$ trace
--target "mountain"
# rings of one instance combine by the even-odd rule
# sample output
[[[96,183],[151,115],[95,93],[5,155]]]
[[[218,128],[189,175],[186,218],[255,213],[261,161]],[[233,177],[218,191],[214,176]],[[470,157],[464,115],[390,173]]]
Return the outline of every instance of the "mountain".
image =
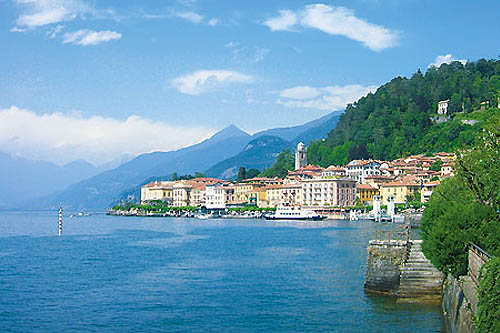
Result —
[[[311,142],[315,140],[321,139],[326,137],[331,130],[335,128],[337,124],[342,113],[340,112],[335,112],[321,118],[324,121],[320,122],[315,122],[314,126],[312,127],[305,128],[303,132],[299,133],[295,138],[291,139],[292,146],[296,146],[300,141],[307,145]]]
[[[60,202],[66,207],[72,209],[103,209],[112,204],[114,200],[132,193],[137,193],[137,189],[149,179],[169,178],[174,172],[180,174],[190,174],[207,170],[221,162],[233,158],[228,164],[241,162],[248,166],[253,165],[260,169],[269,166],[275,159],[277,154],[297,140],[309,141],[323,136],[337,121],[339,113],[331,113],[321,118],[303,125],[276,129],[257,133],[252,136],[233,125],[227,127],[201,143],[175,151],[142,154],[115,168],[101,173],[95,176],[72,185],[66,189],[37,200],[33,207],[43,209],[59,206]],[[265,133],[274,133],[278,135],[272,136]]]
[[[98,169],[93,165],[83,160],[74,161],[62,166],[59,166],[49,162],[32,160],[12,156],[8,154],[0,152],[0,186],[2,190],[0,193],[0,207],[6,208],[15,206],[22,202],[26,202],[35,198],[46,195],[55,191],[61,190],[72,184],[95,175],[98,173]]]
[[[289,149],[293,151],[298,142],[302,142],[307,145],[312,141],[325,137],[336,125],[342,112],[333,112],[323,117],[303,125],[286,128],[278,128],[260,132],[253,135],[254,140],[250,142],[244,150],[237,155],[218,163],[204,172],[208,176],[222,178],[234,178],[237,174],[239,167],[243,165],[246,169],[255,168],[259,170],[270,167],[275,161],[278,154],[285,149]]]
[[[250,135],[232,125],[215,134],[210,138],[198,144],[175,151],[165,152],[157,152],[142,154],[114,169],[103,172],[93,177],[72,185],[63,191],[56,193],[44,198],[38,202],[38,208],[48,208],[55,207],[61,203],[69,209],[103,209],[109,206],[123,192],[140,185],[152,177],[163,178],[170,177],[172,173],[176,172],[180,174],[191,173],[204,170],[220,161],[235,155],[246,146],[250,139]]]
[[[308,147],[308,161],[324,166],[341,164],[353,159],[372,158],[383,160],[392,160],[406,155],[444,151],[452,151],[458,148],[465,148],[472,145],[477,134],[481,132],[482,123],[488,118],[491,112],[498,112],[497,106],[500,95],[500,60],[480,60],[475,62],[443,64],[439,68],[431,67],[424,74],[419,69],[411,78],[397,77],[377,89],[375,93],[369,94],[348,107],[340,119],[335,129],[330,132],[325,140],[315,142]],[[436,122],[438,102],[448,100],[448,112],[446,117],[442,116],[440,120]],[[477,120],[476,125],[472,124],[470,120]],[[496,107],[488,109],[488,105]]]
[[[336,123],[336,122],[342,113],[342,111],[335,111],[322,117],[304,124],[290,127],[278,128],[270,129],[255,133],[252,137],[255,138],[262,136],[276,136],[281,138],[287,141],[291,141],[293,142],[296,137],[310,130],[312,134],[314,131],[327,124]],[[322,137],[327,134],[331,129],[330,127],[327,132],[318,137]]]
[[[205,174],[210,177],[219,177],[225,179],[235,178],[238,172],[239,167],[243,166],[247,169],[254,168],[261,170],[270,166],[276,158],[279,153],[285,149],[290,148],[291,143],[279,137],[275,136],[265,135],[251,141],[248,144],[240,153],[215,165],[206,171]]]

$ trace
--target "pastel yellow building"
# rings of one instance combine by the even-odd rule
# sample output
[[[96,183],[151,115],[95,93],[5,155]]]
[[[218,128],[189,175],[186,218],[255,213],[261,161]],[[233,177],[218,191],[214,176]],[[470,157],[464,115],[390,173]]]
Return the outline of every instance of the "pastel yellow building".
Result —
[[[261,188],[257,188],[249,194],[249,200],[251,203],[255,203],[259,208],[265,208],[269,207],[269,204],[267,195],[266,188],[262,187]]]
[[[234,185],[234,201],[238,203],[248,203],[250,200],[250,194],[258,189],[265,187],[265,185],[264,184],[252,183],[239,183]]]
[[[172,204],[173,198],[173,182],[161,181],[155,181],[141,187],[141,203],[143,204],[154,200],[158,200],[166,202],[169,204]]]
[[[191,197],[192,185],[189,184],[184,182],[177,182],[173,187],[173,206],[180,207],[182,207],[190,205],[191,201]]]
[[[396,181],[382,184],[380,188],[380,193],[381,197],[382,205],[387,205],[389,196],[390,197],[391,195],[394,199],[394,203],[399,204],[403,204],[407,202],[407,196],[414,195],[420,191],[420,185],[416,183],[405,181]]]
[[[368,205],[374,204],[373,203],[373,199],[375,195],[380,195],[379,189],[368,184],[358,184],[356,185],[357,197],[361,204]]]

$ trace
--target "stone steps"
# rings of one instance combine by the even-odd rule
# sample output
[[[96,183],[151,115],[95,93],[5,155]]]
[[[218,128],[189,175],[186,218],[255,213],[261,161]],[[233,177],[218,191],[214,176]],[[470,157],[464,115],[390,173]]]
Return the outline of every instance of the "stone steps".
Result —
[[[413,241],[409,249],[409,255],[407,260],[404,265],[400,275],[400,286],[397,293],[398,297],[398,301],[407,302],[405,301],[412,302],[416,299],[435,299],[441,296],[443,274],[435,268],[425,256],[421,249],[421,241]]]

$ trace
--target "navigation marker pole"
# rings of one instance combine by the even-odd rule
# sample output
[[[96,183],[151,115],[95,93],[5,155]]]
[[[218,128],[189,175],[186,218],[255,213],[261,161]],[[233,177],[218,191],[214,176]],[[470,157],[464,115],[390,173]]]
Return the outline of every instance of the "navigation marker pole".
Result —
[[[60,207],[59,212],[59,224],[58,235],[61,236],[62,234],[62,207]]]

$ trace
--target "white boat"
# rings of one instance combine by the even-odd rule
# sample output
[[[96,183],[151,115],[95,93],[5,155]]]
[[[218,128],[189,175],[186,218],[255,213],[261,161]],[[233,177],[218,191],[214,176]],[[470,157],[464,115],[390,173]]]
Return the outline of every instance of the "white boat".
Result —
[[[311,210],[302,210],[300,206],[285,205],[281,205],[276,208],[276,212],[273,214],[265,214],[264,218],[268,220],[304,220],[315,221],[322,220],[326,218],[326,216],[316,213]]]

